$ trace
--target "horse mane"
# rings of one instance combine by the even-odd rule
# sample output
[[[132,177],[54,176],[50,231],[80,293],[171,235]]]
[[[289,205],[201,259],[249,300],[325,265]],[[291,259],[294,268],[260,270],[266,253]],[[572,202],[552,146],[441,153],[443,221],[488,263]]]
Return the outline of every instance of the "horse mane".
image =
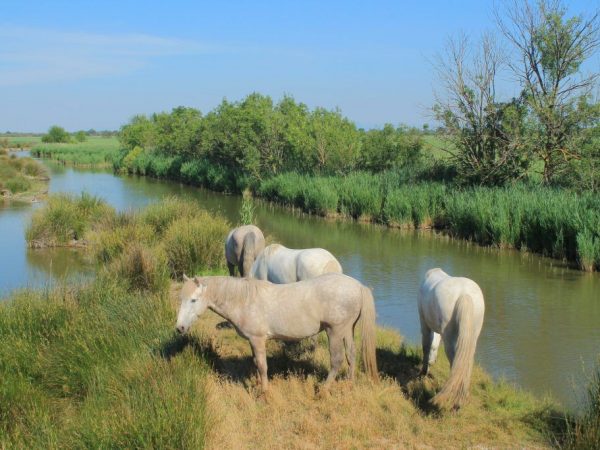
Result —
[[[201,277],[199,281],[207,287],[206,296],[218,304],[224,303],[235,304],[251,303],[268,288],[268,283],[261,280],[221,276]]]

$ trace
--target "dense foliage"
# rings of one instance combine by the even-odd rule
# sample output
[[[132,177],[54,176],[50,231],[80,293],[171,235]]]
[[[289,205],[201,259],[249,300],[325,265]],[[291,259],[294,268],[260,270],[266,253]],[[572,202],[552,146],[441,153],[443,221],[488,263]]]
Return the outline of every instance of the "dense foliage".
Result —
[[[71,141],[71,137],[69,133],[63,128],[55,125],[49,129],[47,134],[43,135],[41,139],[43,143],[67,143]]]
[[[124,149],[116,165],[118,170],[131,173],[176,179],[222,191],[240,192],[247,187],[256,187],[259,182],[283,172],[296,171],[309,174],[342,175],[361,169],[374,172],[416,163],[419,158],[422,140],[416,131],[403,127],[395,128],[388,124],[383,129],[365,132],[338,112],[320,108],[310,111],[307,106],[288,97],[275,104],[270,97],[254,93],[239,102],[223,101],[217,108],[204,116],[198,111],[191,108],[177,107],[170,113],[155,114],[149,117],[137,116],[121,129],[120,139]]]

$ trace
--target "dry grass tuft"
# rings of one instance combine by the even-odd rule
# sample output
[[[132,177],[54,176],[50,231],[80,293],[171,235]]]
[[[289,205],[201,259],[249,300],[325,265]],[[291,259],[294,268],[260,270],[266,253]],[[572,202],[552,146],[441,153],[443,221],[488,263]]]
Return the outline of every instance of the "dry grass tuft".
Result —
[[[428,401],[442,386],[448,375],[448,364],[444,355],[432,370],[432,377],[421,380],[417,378],[421,357],[415,350],[403,346],[401,336],[393,330],[378,328],[377,343],[378,360],[383,382],[377,385],[371,383],[365,374],[360,373],[353,385],[343,379],[332,386],[330,395],[321,398],[317,393],[330,365],[325,335],[319,337],[319,344],[314,352],[302,351],[290,357],[283,344],[271,340],[268,345],[268,360],[271,391],[266,398],[260,397],[248,342],[240,337],[215,314],[209,311],[198,322],[189,343],[212,364],[213,369],[207,377],[207,410],[211,423],[207,428],[207,448],[416,448],[512,447],[545,448],[552,446],[550,424],[553,410],[551,405],[503,383],[494,383],[480,368],[476,368],[473,375],[471,400],[459,412],[441,415],[429,407]]]

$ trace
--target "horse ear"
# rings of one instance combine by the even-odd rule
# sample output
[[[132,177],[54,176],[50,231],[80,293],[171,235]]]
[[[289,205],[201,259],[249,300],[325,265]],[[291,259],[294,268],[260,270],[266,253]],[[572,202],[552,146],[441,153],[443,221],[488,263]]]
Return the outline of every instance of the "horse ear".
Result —
[[[190,280],[190,279],[184,272],[183,276],[183,280],[186,282]]]
[[[198,287],[201,285],[200,280],[196,275],[193,279],[195,283]]]

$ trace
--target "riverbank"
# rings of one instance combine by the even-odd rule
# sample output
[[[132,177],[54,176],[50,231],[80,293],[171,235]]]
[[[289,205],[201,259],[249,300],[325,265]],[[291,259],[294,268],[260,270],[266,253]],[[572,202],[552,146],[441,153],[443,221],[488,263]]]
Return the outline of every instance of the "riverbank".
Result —
[[[353,386],[342,380],[334,384],[330,397],[320,398],[315,393],[327,370],[328,352],[322,337],[313,357],[309,351],[292,354],[274,341],[268,347],[272,394],[267,402],[259,396],[254,380],[249,345],[232,330],[221,326],[222,319],[209,312],[187,338],[174,335],[178,285],[153,293],[132,291],[116,277],[101,277],[85,288],[64,288],[53,291],[23,291],[0,303],[0,324],[3,330],[0,354],[1,390],[0,447],[55,448],[82,445],[87,447],[220,448],[304,448],[308,446],[365,447],[427,447],[514,446],[549,448],[567,420],[549,404],[505,384],[492,382],[479,367],[475,370],[471,402],[459,412],[440,416],[428,410],[427,402],[449,374],[443,357],[433,371],[433,378],[422,381],[416,379],[421,356],[413,349],[402,347],[399,334],[379,328],[377,344],[379,364],[383,379],[380,385],[373,385],[361,374]]]
[[[42,200],[46,196],[48,183],[49,179],[47,170],[38,162],[30,158],[17,158],[5,152],[0,151],[0,200],[6,202],[29,202]]]
[[[222,241],[229,225],[222,226],[218,214],[203,215],[196,204],[173,198],[135,213],[116,213],[98,201],[73,199],[60,202],[62,210],[83,209],[91,213],[80,236],[97,235],[96,241],[88,237],[86,254],[100,264],[97,279],[86,287],[16,293],[0,305],[0,325],[3,329],[0,362],[4,383],[0,399],[7,412],[0,419],[4,446],[53,447],[83,442],[92,447],[179,446],[221,448],[225,446],[258,447],[319,445],[329,436],[348,446],[434,446],[515,445],[542,448],[569,441],[569,418],[557,407],[502,382],[494,382],[479,367],[475,371],[472,400],[460,413],[440,416],[428,408],[427,402],[448,376],[448,365],[442,354],[431,379],[416,379],[421,357],[417,349],[404,345],[398,332],[378,329],[378,357],[383,383],[375,387],[361,375],[353,387],[342,381],[336,384],[330,397],[321,400],[314,394],[328,367],[327,347],[323,337],[315,354],[303,351],[291,353],[275,342],[269,345],[273,394],[268,405],[260,397],[252,379],[253,370],[247,342],[219,324],[221,320],[209,314],[201,319],[188,338],[173,335],[178,286],[168,279],[178,278],[181,273],[223,273]],[[65,217],[50,204],[39,210],[51,217]],[[63,233],[51,221],[46,221],[48,229]],[[578,423],[571,430],[594,430]],[[198,216],[200,224],[187,226]],[[165,256],[166,243],[173,251]]]

